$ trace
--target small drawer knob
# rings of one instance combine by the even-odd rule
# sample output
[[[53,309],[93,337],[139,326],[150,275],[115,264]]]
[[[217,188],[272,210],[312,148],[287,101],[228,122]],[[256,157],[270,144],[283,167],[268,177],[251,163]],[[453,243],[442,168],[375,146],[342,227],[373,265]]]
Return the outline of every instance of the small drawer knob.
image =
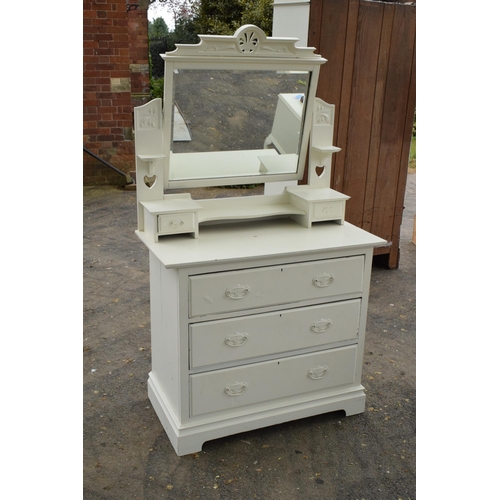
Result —
[[[181,227],[184,225],[184,221],[181,219],[173,219],[175,220],[171,220],[169,223],[170,226],[175,228],[180,227]]]

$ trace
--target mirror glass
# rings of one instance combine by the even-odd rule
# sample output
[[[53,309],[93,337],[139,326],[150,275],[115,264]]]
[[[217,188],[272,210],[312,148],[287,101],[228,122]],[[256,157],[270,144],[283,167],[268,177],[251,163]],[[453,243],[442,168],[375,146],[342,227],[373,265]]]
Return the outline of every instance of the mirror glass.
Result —
[[[296,174],[298,167],[298,157],[301,143],[305,106],[310,77],[309,72],[297,72],[242,70],[190,70],[181,69],[174,72],[173,102],[170,172],[170,181],[181,180],[231,177],[263,176],[277,174]]]

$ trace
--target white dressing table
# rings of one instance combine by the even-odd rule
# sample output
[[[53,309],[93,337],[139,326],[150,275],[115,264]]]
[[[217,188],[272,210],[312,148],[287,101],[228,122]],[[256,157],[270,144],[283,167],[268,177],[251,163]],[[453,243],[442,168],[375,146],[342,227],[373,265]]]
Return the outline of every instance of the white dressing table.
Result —
[[[348,197],[329,188],[331,155],[339,150],[330,144],[333,132],[333,107],[314,98],[319,66],[325,61],[307,48],[296,48],[294,39],[267,38],[256,26],[242,26],[233,37],[200,36],[201,43],[163,55],[166,67],[164,112],[158,99],[136,110],[137,178],[138,182],[138,235],[150,252],[152,367],[148,382],[148,396],[178,456],[200,451],[207,440],[330,411],[344,410],[347,416],[365,411],[365,396],[361,381],[364,340],[373,248],[386,242],[344,221],[344,208]],[[300,132],[285,152],[272,149],[271,128],[275,143],[279,111],[275,111],[275,120],[263,134],[262,146],[229,153],[240,160],[253,155],[251,166],[264,152],[277,159],[293,154],[296,158],[293,167],[248,169],[238,164],[244,173],[218,172],[220,153],[205,153],[208,175],[175,165],[176,176],[169,175],[177,158],[171,139],[172,82],[174,71],[192,68],[218,70],[267,68],[271,71],[307,72],[308,80],[302,116],[298,116]],[[308,185],[289,188],[279,195],[211,200],[192,200],[189,194],[164,195],[167,188],[302,179],[307,150],[311,166]]]

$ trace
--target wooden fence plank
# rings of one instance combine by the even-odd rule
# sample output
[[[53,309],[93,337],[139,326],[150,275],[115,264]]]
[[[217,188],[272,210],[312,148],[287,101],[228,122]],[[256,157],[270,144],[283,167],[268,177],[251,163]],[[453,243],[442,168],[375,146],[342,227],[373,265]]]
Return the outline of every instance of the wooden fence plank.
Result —
[[[311,0],[310,35],[308,44],[317,48],[317,52],[329,61],[321,67],[320,79],[318,83],[317,96],[323,99],[327,102],[335,104],[336,108],[333,144],[338,146],[339,120],[341,108],[341,93],[344,70],[344,57],[348,26],[348,20],[350,0],[335,0],[331,1],[317,0]],[[341,175],[335,180],[336,162],[340,161],[336,153],[332,158],[331,186],[335,189],[341,189],[343,176],[343,166],[337,168]]]
[[[310,13],[309,17],[308,38],[308,46],[316,48],[316,53],[321,55],[321,48],[320,43],[321,31],[323,12],[323,0],[310,0]]]
[[[333,189],[342,191],[344,184],[345,167],[348,139],[348,129],[350,117],[350,107],[356,43],[359,0],[349,0],[348,7],[345,40],[344,45],[339,102],[332,101],[336,106],[336,129],[337,129],[335,145],[343,149],[334,155],[334,161],[332,164],[332,169]],[[329,103],[328,96],[323,99]],[[337,0],[335,3],[342,3]]]
[[[343,192],[351,197],[346,210],[346,220],[360,227],[363,221],[363,215],[367,177],[368,160],[371,153],[370,148],[370,142],[372,127],[372,118],[376,85],[378,56],[383,15],[383,10],[374,2],[360,1],[357,22],[357,32],[351,94],[349,112],[348,132],[345,158]]]
[[[379,158],[381,131],[387,72],[388,68],[393,19],[394,15],[394,4],[385,4],[383,10],[383,17],[379,47],[378,62],[372,119],[372,126],[369,150],[370,152],[368,162],[364,204],[363,211],[363,219],[361,227],[368,231],[372,231],[372,222],[376,188],[377,188],[377,177],[379,162]]]
[[[409,11],[409,7],[397,3],[395,7],[394,20],[391,41],[391,50],[389,59],[380,146],[379,163],[377,178],[377,185],[383,188],[376,191],[372,228],[374,233],[392,242],[395,212],[403,207],[396,207],[401,164],[401,157],[403,145],[403,134],[406,129],[405,125],[407,105],[410,91],[410,83],[413,59],[412,54],[414,39],[407,34],[413,32],[410,25],[412,17],[404,14]]]
[[[351,196],[346,208],[346,220],[386,239],[392,246],[376,249],[376,254],[387,254],[389,267],[397,267],[400,228],[402,216],[415,98],[415,4],[364,0],[311,0],[310,30],[309,45],[317,48],[317,52],[329,61],[321,69],[317,96],[336,105],[334,144],[342,148],[341,152],[333,155],[331,187]]]
[[[391,239],[393,243],[389,259],[389,267],[394,268],[398,266],[399,254],[395,254],[395,246],[399,247],[400,235],[400,228],[402,223],[404,204],[410,150],[412,137],[413,121],[415,113],[416,101],[416,70],[415,47],[416,39],[415,12],[411,13],[411,8],[407,8],[403,10],[403,7],[398,7],[402,12],[404,19],[405,33],[413,33],[414,36],[409,38],[408,55],[411,56],[411,71],[409,80],[409,84],[406,113],[404,121],[405,125],[400,162],[399,175],[395,205],[395,211]]]

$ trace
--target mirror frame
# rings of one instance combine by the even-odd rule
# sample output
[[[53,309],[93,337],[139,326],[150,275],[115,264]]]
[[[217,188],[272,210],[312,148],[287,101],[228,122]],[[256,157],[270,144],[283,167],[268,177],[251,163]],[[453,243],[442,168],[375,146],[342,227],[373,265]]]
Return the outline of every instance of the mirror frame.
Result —
[[[164,189],[188,188],[214,186],[251,184],[299,180],[303,178],[312,123],[312,118],[320,66],[327,60],[314,53],[315,48],[294,46],[299,38],[289,38],[267,37],[261,29],[253,25],[245,25],[238,29],[233,36],[199,35],[200,43],[191,45],[185,44],[176,44],[176,50],[161,55],[165,65],[163,111],[164,115],[163,126],[163,147],[166,158],[165,164]],[[243,70],[297,72],[302,71],[309,73],[309,86],[304,104],[304,110],[298,155],[297,171],[295,173],[237,176],[178,179],[174,180],[170,179],[170,167],[173,155],[171,149],[174,91],[174,74],[175,70]]]

